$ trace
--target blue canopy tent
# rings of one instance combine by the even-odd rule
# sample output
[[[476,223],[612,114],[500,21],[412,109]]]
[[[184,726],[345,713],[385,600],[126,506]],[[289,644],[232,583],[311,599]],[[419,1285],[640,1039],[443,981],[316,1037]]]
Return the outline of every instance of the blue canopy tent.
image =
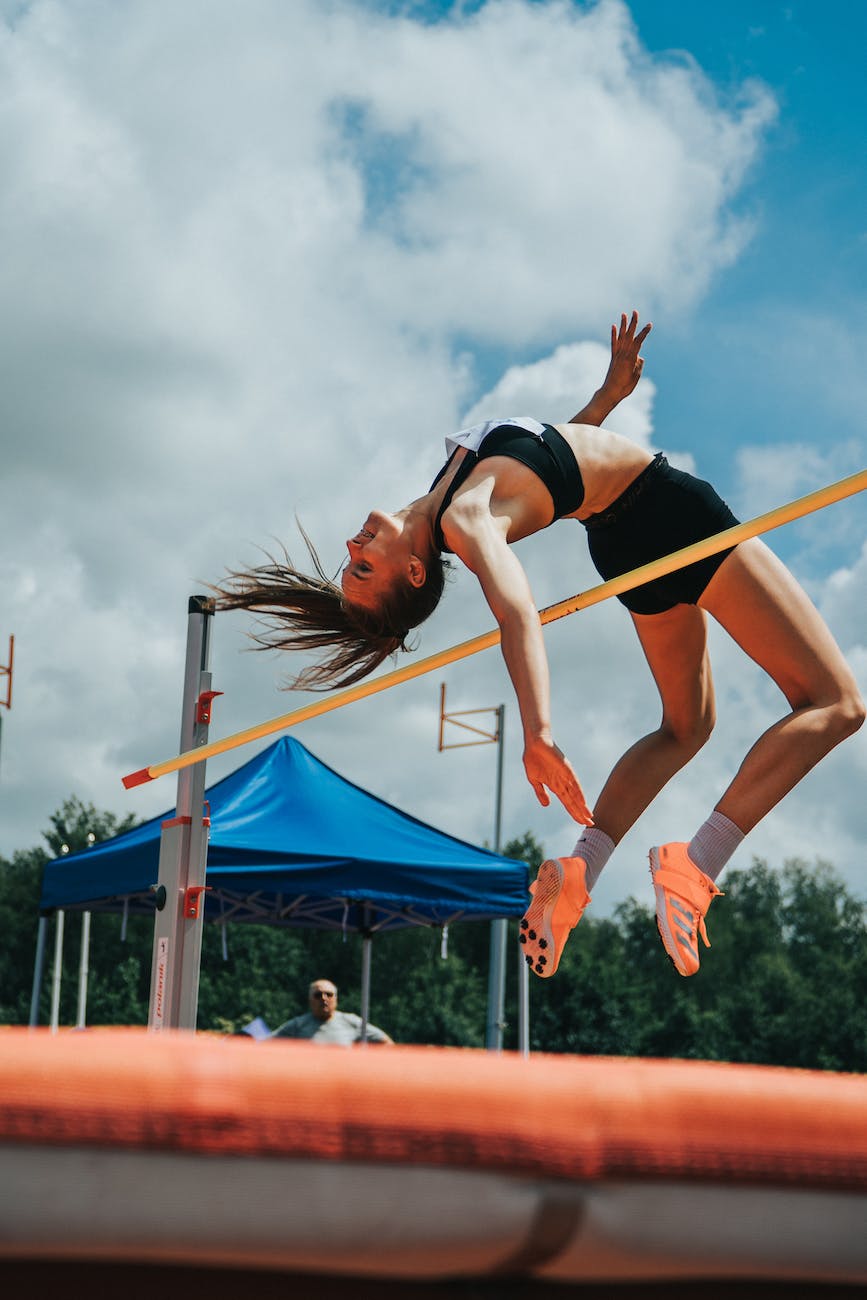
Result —
[[[285,736],[205,792],[210,815],[205,920],[222,924],[239,921],[360,931],[367,941],[374,933],[409,925],[445,926],[458,920],[521,916],[528,902],[526,865],[456,839],[396,809],[340,776],[293,738]],[[153,911],[162,821],[174,816],[173,809],[125,833],[78,853],[53,860],[44,869],[40,905],[42,913],[60,909],[95,911]],[[365,945],[365,982],[369,971],[369,945]]]

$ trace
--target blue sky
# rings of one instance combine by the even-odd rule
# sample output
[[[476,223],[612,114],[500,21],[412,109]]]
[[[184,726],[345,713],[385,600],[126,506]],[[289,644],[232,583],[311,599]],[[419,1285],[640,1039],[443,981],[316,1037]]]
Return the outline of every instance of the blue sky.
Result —
[[[787,320],[817,319],[822,328],[840,330],[840,380],[858,360],[867,325],[867,101],[863,56],[867,43],[867,4],[846,0],[829,8],[817,0],[794,4],[732,0],[724,4],[698,5],[685,0],[632,0],[628,5],[641,43],[655,59],[695,62],[708,78],[708,93],[723,103],[739,103],[745,85],[756,79],[771,92],[779,111],[775,122],[765,130],[761,153],[739,188],[736,208],[754,222],[753,235],[736,261],[713,279],[697,310],[681,317],[653,307],[657,331],[648,348],[648,369],[660,379],[655,411],[657,429],[676,430],[685,446],[700,446],[703,471],[730,489],[730,439],[716,436],[723,423],[736,418],[741,439],[770,443],[806,437],[818,444],[864,433],[863,406],[854,406],[852,428],[840,429],[839,412],[824,405],[825,389],[788,354]],[[483,9],[482,3],[434,4],[384,6],[396,12],[416,12],[432,22]],[[636,195],[635,220],[641,221],[641,197]]]
[[[654,321],[642,386],[610,423],[710,478],[746,518],[867,465],[865,87],[866,5],[818,4],[491,0],[459,7],[352,0],[186,0],[50,0],[0,0],[0,233],[3,237],[0,414],[7,437],[0,493],[0,646],[16,634],[15,706],[3,723],[0,852],[31,845],[69,793],[116,811],[155,815],[174,799],[167,781],[129,796],[119,776],[175,752],[187,595],[279,537],[297,554],[296,512],[334,569],[368,507],[404,505],[439,467],[443,436],[470,416],[521,414],[568,419],[600,378],[610,320],[632,306]],[[346,777],[442,829],[476,842],[491,838],[493,759],[483,750],[436,754],[438,680],[426,679],[299,728],[297,737]],[[625,614],[610,603],[550,631],[556,727],[591,796],[624,746],[658,721],[655,696]],[[780,714],[778,696],[726,641],[712,638],[721,719],[712,742],[625,840],[593,899],[600,911],[645,888],[648,844],[688,837],[704,818],[757,732]],[[863,733],[835,754],[748,839],[738,862],[823,854],[862,895],[867,739]],[[867,691],[865,503],[859,498],[774,534],[773,543],[819,604]],[[517,709],[493,651],[447,673],[452,708],[507,704],[506,836],[532,830],[551,853],[570,849],[574,830],[560,810],[538,808],[521,772]],[[226,615],[215,638],[216,736],[286,711],[296,701],[278,691],[285,664],[245,653],[245,620]],[[593,583],[581,536],[552,530],[522,555],[541,606]],[[487,629],[491,615],[461,574],[419,640],[422,655]],[[212,780],[236,764],[230,757],[213,764]]]
[[[867,163],[863,53],[867,39],[867,8],[853,0],[830,8],[822,4],[729,3],[709,6],[637,0],[630,6],[643,40],[654,53],[683,48],[700,64],[723,95],[750,78],[759,78],[771,90],[780,108],[777,123],[767,134],[762,158],[743,186],[742,204],[758,216],[755,235],[739,260],[714,284],[701,313],[713,332],[694,349],[678,339],[678,354],[688,360],[690,379],[666,400],[698,402],[701,422],[713,421],[715,401],[728,408],[732,391],[744,393],[749,407],[741,413],[754,438],[775,440],[815,419],[818,439],[840,436],[827,426],[837,422],[779,356],[769,362],[766,350],[754,351],[756,327],[809,313],[839,324],[842,336],[856,341],[864,335],[867,270]],[[723,337],[722,358],[717,354],[717,337]],[[683,420],[686,409],[678,404],[675,415]]]

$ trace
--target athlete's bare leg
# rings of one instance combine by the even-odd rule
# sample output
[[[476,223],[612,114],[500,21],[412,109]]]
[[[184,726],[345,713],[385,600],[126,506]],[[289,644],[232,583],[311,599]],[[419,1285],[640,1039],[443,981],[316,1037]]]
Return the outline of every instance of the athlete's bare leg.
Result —
[[[755,662],[778,684],[792,711],[766,731],[752,747],[716,808],[746,834],[836,745],[859,729],[866,716],[855,678],[830,632],[812,602],[783,564],[758,538],[741,544],[722,564],[703,594],[701,603]]]
[[[853,675],[824,621],[794,577],[758,538],[741,544],[721,565],[700,601],[750,657],[778,684],[792,711],[764,733],[750,751],[716,807],[746,835],[832,748],[859,729],[864,719],[864,707]],[[636,742],[616,764],[594,806],[594,823],[617,843],[673,775],[699,750],[714,726],[714,701],[703,610],[682,604],[663,614],[632,617],[661,698],[664,713],[659,729]]]
[[[617,843],[675,773],[698,752],[711,733],[715,719],[714,693],[707,644],[705,614],[695,606],[681,605],[657,615],[631,615],[661,698],[663,714],[659,728],[636,742],[617,762],[594,805],[594,824]]]

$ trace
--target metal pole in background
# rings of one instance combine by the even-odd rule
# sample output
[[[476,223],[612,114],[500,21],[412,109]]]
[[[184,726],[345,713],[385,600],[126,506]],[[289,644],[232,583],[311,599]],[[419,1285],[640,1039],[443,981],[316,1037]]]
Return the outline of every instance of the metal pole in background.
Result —
[[[50,1028],[52,1033],[56,1033],[59,1025],[59,1009],[61,982],[65,912],[61,909],[56,912],[55,948],[50,1019]]]
[[[518,973],[518,1052],[524,1057],[528,1057],[530,1052],[529,1037],[529,967],[522,947],[518,942],[517,947]]]
[[[440,690],[439,750],[497,742],[498,748],[495,803],[494,851],[500,854],[505,704],[490,708],[446,712],[446,685],[442,682]],[[508,920],[501,918],[491,921],[488,994],[486,1028],[486,1049],[496,1051],[502,1051],[505,1023],[505,985]],[[446,720],[481,738],[452,744],[445,744],[444,733]],[[461,720],[471,715],[496,714],[496,728],[494,733]]]
[[[14,660],[14,635],[9,635],[9,660],[7,665],[0,665],[0,678],[7,677],[6,693],[5,699],[0,699],[0,706],[5,707],[7,711],[11,709]],[[0,715],[0,741],[2,741],[2,715]]]
[[[488,1050],[502,1051],[505,1025],[505,998],[506,954],[508,934],[508,922],[506,918],[498,918],[491,922],[491,937],[488,994],[488,1015],[486,1027],[486,1046]],[[500,854],[505,704],[497,707],[497,743],[498,749],[495,806],[494,852]]]
[[[88,987],[91,914],[89,910],[82,913],[81,949],[80,957],[76,1028],[84,1028],[86,1023],[87,988]]]
[[[81,943],[79,971],[76,1028],[85,1028],[89,970],[90,937],[91,931],[91,911],[85,911],[82,915]],[[91,831],[87,835],[86,840],[88,848],[92,847],[96,841],[95,833]]]
[[[363,910],[364,914],[362,924],[362,963],[361,986],[361,1041],[364,1046],[367,1042],[367,1032],[369,1019],[372,947],[372,938],[369,926],[369,906],[364,903]]]
[[[45,941],[48,917],[40,914],[38,925],[37,940],[30,1008],[29,1027],[33,1028],[38,1025],[39,1015],[39,1007],[44,965]]]

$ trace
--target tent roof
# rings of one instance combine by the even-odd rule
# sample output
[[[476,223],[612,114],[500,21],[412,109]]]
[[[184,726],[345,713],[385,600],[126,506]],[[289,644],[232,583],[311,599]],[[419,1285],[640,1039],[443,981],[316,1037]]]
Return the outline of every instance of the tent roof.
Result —
[[[521,915],[528,901],[526,864],[467,844],[405,814],[341,777],[293,738],[284,737],[206,791],[211,820],[207,874],[206,918],[374,930],[410,924],[443,924],[459,917],[479,919]],[[40,905],[43,910],[74,907],[118,911],[126,898],[139,907],[153,908],[150,887],[157,883],[161,822],[175,814],[173,809],[117,837],[46,865]]]

